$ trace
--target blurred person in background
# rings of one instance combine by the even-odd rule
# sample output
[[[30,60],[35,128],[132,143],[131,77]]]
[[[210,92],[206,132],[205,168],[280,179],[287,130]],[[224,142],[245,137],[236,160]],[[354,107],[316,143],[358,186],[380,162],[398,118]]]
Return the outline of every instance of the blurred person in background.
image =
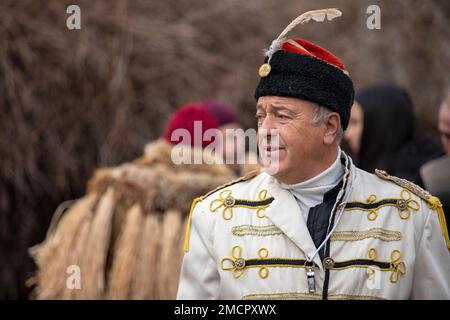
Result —
[[[343,146],[346,150],[352,157],[352,158],[356,160],[358,159],[358,155],[360,151],[361,145],[361,141],[364,124],[364,114],[361,106],[355,99],[351,110],[351,114],[348,127],[344,134],[344,138],[342,142]]]
[[[421,177],[427,190],[439,197],[443,204],[445,214],[448,222],[449,221],[450,207],[450,89],[448,89],[446,96],[440,107],[438,118],[438,127],[441,137],[442,144],[446,153],[444,156],[430,161],[421,168]]]
[[[420,177],[420,167],[428,161],[442,155],[443,151],[437,143],[424,131],[416,128],[413,106],[410,96],[405,89],[394,85],[377,85],[362,89],[356,94],[355,101],[352,111],[349,127],[345,133],[344,138],[349,147],[357,166],[366,171],[372,172],[376,169],[386,170],[393,175],[403,178],[422,186],[424,185]]]
[[[142,157],[115,167],[98,169],[89,182],[86,195],[72,202],[62,210],[57,210],[44,242],[30,249],[38,268],[36,275],[28,283],[35,286],[32,298],[43,299],[174,299],[177,287],[186,219],[189,212],[191,199],[200,195],[235,177],[232,171],[225,164],[187,164],[175,165],[171,157],[174,146],[179,142],[172,139],[172,135],[176,129],[186,129],[192,136],[194,131],[194,121],[201,121],[202,137],[207,129],[217,129],[219,124],[211,113],[198,104],[188,104],[173,114],[162,138],[148,144]],[[193,153],[195,148],[204,148],[209,142],[202,141],[202,145],[195,145],[191,142],[181,146],[181,152]],[[76,284],[76,268],[81,273],[79,290],[72,290]],[[208,155],[203,153],[204,161]]]
[[[233,111],[231,107],[215,99],[206,99],[200,102],[210,113],[214,115],[219,124],[219,128],[221,131],[223,138],[223,152],[224,162],[228,159],[234,159],[231,162],[226,164],[235,172],[236,176],[242,176],[254,170],[259,170],[257,155],[250,151],[246,153],[245,143],[245,139],[240,139],[236,132],[241,130],[243,133],[243,128],[237,114]],[[244,163],[239,163],[239,159],[244,160]]]

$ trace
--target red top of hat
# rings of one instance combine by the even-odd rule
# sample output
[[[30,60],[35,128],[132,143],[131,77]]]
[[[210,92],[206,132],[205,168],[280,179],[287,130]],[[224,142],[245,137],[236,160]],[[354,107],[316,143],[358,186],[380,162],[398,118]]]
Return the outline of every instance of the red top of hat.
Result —
[[[340,69],[345,73],[348,74],[347,70],[339,58],[338,58],[330,52],[323,48],[310,42],[303,39],[298,38],[294,38],[285,41],[282,45],[283,50],[303,55],[314,57],[319,59]]]
[[[198,146],[205,147],[212,143],[211,141],[205,141],[203,138],[205,132],[209,129],[215,129],[220,126],[214,116],[207,110],[199,104],[188,103],[175,112],[171,117],[166,127],[166,130],[163,138],[167,141],[175,145],[186,140],[193,146],[197,146],[198,141]],[[172,133],[178,129],[184,129],[188,131],[190,135],[189,140],[182,138],[172,139]],[[194,136],[195,121],[199,121],[198,127],[201,128],[198,133],[201,137]]]

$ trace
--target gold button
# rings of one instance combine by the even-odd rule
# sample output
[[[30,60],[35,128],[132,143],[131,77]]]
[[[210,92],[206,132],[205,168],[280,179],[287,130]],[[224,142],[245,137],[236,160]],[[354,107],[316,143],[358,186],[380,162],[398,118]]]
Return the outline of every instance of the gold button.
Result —
[[[245,267],[245,260],[242,258],[238,258],[234,263],[235,268],[238,270],[244,269]]]
[[[405,200],[401,199],[399,199],[396,204],[399,209],[403,211],[407,209],[407,202]]]
[[[269,64],[265,63],[266,64],[262,64],[259,69],[259,74],[261,77],[265,77],[268,76],[271,70],[271,66]]]
[[[224,201],[224,205],[227,207],[230,207],[234,205],[235,203],[235,199],[231,196],[227,196],[229,197],[226,197]]]
[[[330,269],[334,267],[335,262],[332,258],[328,257],[323,260],[324,267],[327,269]]]

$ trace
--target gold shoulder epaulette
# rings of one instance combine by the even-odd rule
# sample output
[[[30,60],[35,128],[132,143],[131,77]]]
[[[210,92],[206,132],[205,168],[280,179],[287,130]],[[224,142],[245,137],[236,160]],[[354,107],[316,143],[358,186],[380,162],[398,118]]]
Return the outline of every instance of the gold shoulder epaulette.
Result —
[[[206,198],[217,191],[230,186],[238,183],[241,182],[250,180],[258,175],[261,172],[258,170],[255,170],[251,171],[245,175],[237,179],[233,180],[218,187],[212,190],[200,198],[204,199]]]
[[[444,237],[447,248],[450,250],[450,242],[444,213],[441,201],[437,197],[433,196],[427,191],[413,183],[405,179],[404,179],[389,175],[386,171],[376,169],[375,174],[380,178],[394,183],[412,192],[424,200],[428,203],[428,207],[437,211],[442,233]]]
[[[205,195],[197,198],[193,200],[190,211],[186,228],[184,247],[184,251],[187,252],[189,251],[189,247],[190,233],[191,223],[192,213],[197,203],[203,200],[210,195],[215,192],[219,190],[235,184],[240,182],[247,181],[253,178],[259,174],[261,172],[258,170],[254,170],[243,176],[230,182],[220,186],[209,192]]]
[[[426,201],[428,201],[432,196],[429,192],[418,186],[412,182],[408,181],[408,180],[389,175],[386,171],[375,169],[375,174],[380,178],[385,180],[390,181],[412,192],[421,198]]]

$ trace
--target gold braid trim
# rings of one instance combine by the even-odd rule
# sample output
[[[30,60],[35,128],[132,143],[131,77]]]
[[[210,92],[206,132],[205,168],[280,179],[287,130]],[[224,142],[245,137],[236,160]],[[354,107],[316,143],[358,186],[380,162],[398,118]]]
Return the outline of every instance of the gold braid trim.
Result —
[[[428,204],[429,208],[437,211],[443,237],[444,237],[445,243],[450,252],[450,243],[448,231],[445,216],[442,205],[438,197],[432,196],[429,192],[409,181],[404,179],[389,175],[386,171],[376,169],[375,173],[379,178],[390,181],[400,186],[409,190],[421,198],[425,200]]]
[[[376,169],[375,174],[380,178],[384,180],[390,181],[412,192],[421,198],[427,201],[432,195],[427,191],[413,183],[407,180],[393,176],[389,175],[386,171]]]
[[[242,300],[322,300],[322,295],[318,294],[314,294],[302,293],[290,292],[292,293],[286,293],[264,294],[252,294],[246,295],[242,297]]]
[[[184,252],[188,252],[189,250],[190,237],[191,221],[193,211],[195,207],[198,202],[202,201],[202,197],[197,197],[199,198],[195,198],[192,203],[189,215],[186,228],[184,246]]]
[[[217,191],[225,188],[238,183],[240,182],[247,181],[257,176],[260,172],[259,170],[253,170],[244,176],[227,183],[220,186],[212,190],[202,197],[204,199]]]
[[[251,294],[243,296],[241,300],[322,300],[322,294],[312,294],[304,293],[290,292],[288,293],[261,294]],[[329,294],[328,297],[329,300],[385,300],[384,298],[375,296],[356,295],[338,294]]]
[[[432,196],[432,197],[428,199],[428,205],[430,209],[433,209],[437,211],[442,234],[445,240],[446,245],[448,250],[450,251],[450,243],[447,225],[445,215],[443,209],[442,204],[439,199],[439,198]]]
[[[333,295],[332,293],[332,295],[328,295],[328,299],[331,300],[386,300],[385,298],[374,296],[355,295],[337,294]]]
[[[375,238],[384,241],[399,241],[403,238],[401,232],[395,231],[379,228],[372,228],[372,229],[361,231],[335,231],[331,237],[331,241],[357,241],[366,239],[371,238]]]
[[[274,225],[259,226],[249,225],[239,225],[232,228],[232,234],[236,236],[254,235],[257,236],[266,236],[277,235],[282,234],[282,232],[279,228]]]

